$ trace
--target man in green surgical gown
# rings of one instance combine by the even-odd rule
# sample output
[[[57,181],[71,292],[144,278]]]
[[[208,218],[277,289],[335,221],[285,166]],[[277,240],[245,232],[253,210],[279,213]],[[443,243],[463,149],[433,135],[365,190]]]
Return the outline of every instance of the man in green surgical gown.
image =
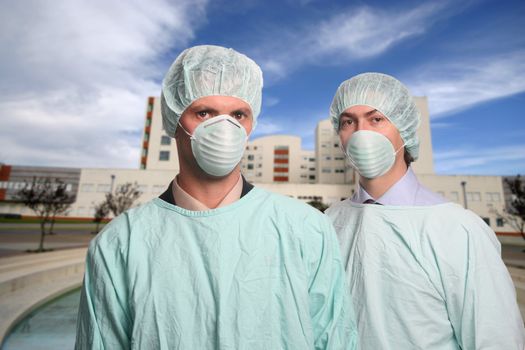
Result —
[[[180,171],[163,195],[116,218],[90,244],[79,312],[76,349],[356,349],[357,338],[352,307],[345,290],[344,273],[335,233],[328,219],[313,208],[292,199],[267,192],[246,182],[240,173],[239,165],[248,137],[254,128],[261,108],[262,74],[255,62],[234,50],[215,46],[197,46],[186,50],[176,59],[163,81],[161,101],[164,130],[176,140]]]
[[[377,73],[364,73],[347,80],[340,85],[333,100],[330,113],[348,160],[360,174],[359,185],[355,196],[334,205],[326,211],[334,223],[340,243],[350,292],[354,295],[356,318],[361,348],[367,350],[409,350],[413,349],[436,350],[478,349],[523,350],[524,340],[523,324],[517,304],[513,283],[500,256],[500,245],[494,233],[476,214],[446,200],[420,184],[410,166],[411,162],[417,159],[419,142],[416,132],[419,125],[419,113],[406,87],[393,77]]]

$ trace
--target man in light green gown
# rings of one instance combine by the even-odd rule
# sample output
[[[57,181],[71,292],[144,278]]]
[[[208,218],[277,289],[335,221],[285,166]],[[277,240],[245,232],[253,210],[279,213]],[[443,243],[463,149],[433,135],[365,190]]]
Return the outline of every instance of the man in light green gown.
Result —
[[[164,194],[113,219],[91,243],[89,247],[79,312],[76,349],[356,349],[357,336],[352,307],[344,282],[344,272],[335,233],[329,219],[316,210],[295,200],[259,189],[246,182],[240,173],[239,164],[248,136],[255,126],[261,108],[262,74],[255,62],[233,50],[215,46],[196,46],[183,52],[172,65],[163,82],[161,101],[164,130],[176,140],[180,170]]]
[[[524,345],[523,323],[516,301],[514,286],[507,270],[500,257],[500,245],[493,231],[476,214],[446,200],[421,185],[410,167],[410,163],[418,157],[419,141],[416,134],[420,118],[419,113],[406,87],[392,77],[377,73],[365,73],[341,83],[332,102],[330,114],[348,160],[360,174],[359,185],[354,196],[329,208],[327,213],[334,223],[340,244],[350,292],[353,296],[361,349],[369,350],[402,350],[419,349],[428,350],[475,349],[522,350]]]

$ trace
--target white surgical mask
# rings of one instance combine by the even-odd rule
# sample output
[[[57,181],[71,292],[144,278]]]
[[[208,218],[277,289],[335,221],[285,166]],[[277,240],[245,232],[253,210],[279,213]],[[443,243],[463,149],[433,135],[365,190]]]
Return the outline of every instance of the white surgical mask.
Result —
[[[239,163],[242,157],[248,137],[245,128],[235,119],[228,115],[219,115],[208,119],[197,126],[192,135],[185,130],[179,122],[179,126],[190,136],[192,151],[195,158],[202,170],[211,175],[220,177],[229,174]]]
[[[350,163],[358,172],[362,176],[369,179],[380,177],[389,171],[394,164],[397,152],[402,149],[404,145],[396,151],[389,139],[385,136],[377,132],[366,130],[360,130],[352,134],[343,151]]]

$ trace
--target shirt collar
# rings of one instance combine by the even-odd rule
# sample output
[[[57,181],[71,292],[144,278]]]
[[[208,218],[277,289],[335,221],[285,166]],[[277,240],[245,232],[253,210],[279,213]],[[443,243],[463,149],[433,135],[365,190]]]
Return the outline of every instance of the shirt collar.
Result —
[[[211,209],[201,202],[193,197],[181,188],[178,184],[177,178],[174,179],[172,188],[174,201],[176,202],[179,207],[189,210],[194,211],[202,211]],[[243,190],[243,180],[240,175],[237,183],[233,187],[226,195],[216,208],[224,207],[225,206],[231,204],[241,198],[241,194]]]
[[[409,167],[404,176],[400,179],[380,197],[376,199],[366,192],[366,190],[358,183],[358,190],[354,195],[351,201],[358,203],[364,203],[366,200],[371,199],[383,205],[414,205],[415,201],[420,185],[412,169]]]

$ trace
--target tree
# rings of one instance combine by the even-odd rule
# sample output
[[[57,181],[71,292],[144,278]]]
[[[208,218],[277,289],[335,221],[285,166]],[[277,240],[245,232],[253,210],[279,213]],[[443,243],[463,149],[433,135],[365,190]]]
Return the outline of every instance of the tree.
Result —
[[[312,200],[314,201],[310,201],[306,204],[308,204],[324,213],[324,212],[329,206],[326,204],[318,200]]]
[[[108,215],[110,211],[109,207],[105,199],[104,201],[95,206],[95,211],[94,220],[92,220],[96,223],[96,227],[94,232],[91,233],[96,234],[99,232],[99,227],[101,223]]]
[[[135,201],[139,198],[142,193],[139,189],[138,183],[127,183],[118,186],[114,192],[110,192],[106,193],[106,197],[105,202],[109,210],[115,217],[119,215],[123,212],[132,207]]]
[[[52,180],[51,178],[39,178],[34,177],[31,183],[26,183],[24,187],[18,191],[16,197],[20,200],[36,214],[40,220],[41,233],[39,247],[35,252],[40,252],[44,251],[44,239],[46,232],[46,224],[50,222],[54,224],[56,215],[63,213],[70,207],[75,198],[67,192],[67,185],[59,179]]]
[[[502,214],[498,213],[498,216],[503,219],[504,222],[508,224],[514,229],[520,233],[525,240],[525,185],[522,181],[519,174],[513,179],[504,178],[505,183],[508,187],[511,193],[511,199],[507,209]]]
[[[68,193],[67,188],[67,184],[60,180],[61,179],[56,179],[54,185],[54,189],[51,193],[51,197],[49,198],[50,208],[50,216],[51,220],[49,229],[48,234],[54,234],[53,230],[57,214],[65,214],[71,207],[74,201],[74,196]]]

